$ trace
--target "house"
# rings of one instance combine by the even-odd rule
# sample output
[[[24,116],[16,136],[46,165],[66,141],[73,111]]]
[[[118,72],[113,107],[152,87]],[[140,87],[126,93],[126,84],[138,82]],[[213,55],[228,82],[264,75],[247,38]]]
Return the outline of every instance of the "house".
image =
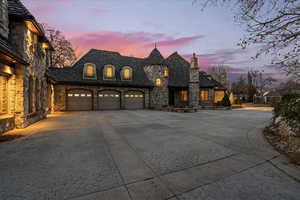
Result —
[[[198,61],[194,53],[190,63],[187,61],[176,52],[165,59],[161,54],[156,47],[147,58],[139,58],[124,56],[117,52],[92,49],[72,66],[63,68],[48,68],[47,75],[52,88],[51,95],[53,98],[50,108],[54,111],[71,111],[94,110],[146,109],[152,108],[159,109],[172,106],[177,107],[185,106],[194,107],[212,105],[216,102],[221,101],[224,96],[226,89],[209,75],[204,72],[199,72]]]
[[[282,94],[280,92],[276,91],[269,91],[265,92],[262,96],[259,96],[255,95],[254,98],[254,103],[257,104],[261,103],[266,104],[271,104],[275,103],[280,102],[282,98]]]
[[[52,50],[51,46],[45,35],[43,28],[36,20],[33,15],[29,12],[19,0],[1,0],[0,9],[0,97],[0,134],[14,128],[23,128],[37,121],[46,117],[47,109],[47,83],[45,75],[46,70],[50,65],[50,54]]]

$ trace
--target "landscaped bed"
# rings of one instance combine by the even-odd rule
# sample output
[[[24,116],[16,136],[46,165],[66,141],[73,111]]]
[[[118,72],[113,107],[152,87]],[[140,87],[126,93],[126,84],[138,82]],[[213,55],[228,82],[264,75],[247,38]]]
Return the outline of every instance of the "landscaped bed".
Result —
[[[275,148],[281,152],[285,153],[292,161],[294,163],[300,166],[300,95],[295,94],[295,95],[291,94],[283,97],[281,102],[274,104],[274,108],[273,113],[274,113],[273,120],[272,124],[265,128],[264,133],[267,139]]]

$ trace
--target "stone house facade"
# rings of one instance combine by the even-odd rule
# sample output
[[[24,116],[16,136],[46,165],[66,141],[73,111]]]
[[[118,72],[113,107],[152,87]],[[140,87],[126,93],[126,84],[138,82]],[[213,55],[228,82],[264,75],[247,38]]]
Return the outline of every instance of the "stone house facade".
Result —
[[[45,35],[43,28],[36,20],[33,15],[29,12],[19,0],[1,0],[0,32],[0,134],[14,128],[23,128],[41,119],[45,118],[48,110],[47,99],[47,82],[45,74],[46,70],[50,65],[50,54],[52,50],[51,46]]]
[[[161,54],[156,47],[147,58],[139,58],[124,56],[116,52],[92,49],[71,67],[59,68],[48,68],[47,75],[51,83],[52,105],[51,107],[53,111],[71,111],[94,110],[110,110],[133,109],[160,109],[166,107],[176,107],[187,106],[195,108],[211,105],[223,99],[226,89],[209,75],[204,72],[199,72],[198,61],[195,53],[189,63],[176,52],[166,59]]]

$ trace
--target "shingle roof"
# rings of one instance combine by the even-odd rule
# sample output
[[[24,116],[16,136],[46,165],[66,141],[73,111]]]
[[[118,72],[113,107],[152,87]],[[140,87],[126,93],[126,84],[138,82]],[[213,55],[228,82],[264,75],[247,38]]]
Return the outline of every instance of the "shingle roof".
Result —
[[[176,87],[188,87],[189,77],[189,68],[190,64],[176,52],[175,52],[166,59],[167,64],[169,69],[169,86]]]
[[[200,72],[199,73],[199,84],[201,88],[208,88],[221,87],[221,84],[212,78],[212,76],[207,74],[207,73],[202,71]]]
[[[165,59],[164,58],[161,54],[157,48],[156,48],[154,49],[153,49],[149,56],[144,60],[144,64],[147,65],[166,65]]]
[[[12,58],[23,64],[27,64],[27,63],[23,58],[19,52],[11,45],[10,44],[8,41],[1,39],[0,40],[0,51]]]
[[[35,20],[34,16],[33,16],[23,4],[20,0],[8,0],[8,12],[9,16],[10,16],[23,19],[28,19]]]
[[[150,81],[145,73],[144,68],[148,63],[150,58],[159,58],[160,62],[162,57],[157,49],[153,50],[148,58],[139,58],[124,56],[121,55],[117,52],[108,51],[92,49],[76,63],[75,63],[73,67],[57,68],[50,68],[48,71],[48,75],[56,81],[61,83],[84,84],[109,85],[116,86],[127,86],[150,87],[154,86],[153,82]],[[169,86],[174,87],[188,87],[189,81],[189,68],[190,64],[176,52],[175,52],[162,62],[169,67]],[[209,75],[204,72],[199,72],[199,84],[200,88],[206,88],[221,87],[221,84],[216,81]],[[85,63],[92,63],[96,65],[97,71],[97,80],[89,80],[83,79],[83,69]],[[116,67],[116,80],[103,80],[103,70],[104,66],[110,64]],[[121,68],[125,66],[129,66],[133,68],[133,81],[122,81],[120,75]],[[152,65],[160,63],[153,59]]]
[[[122,86],[145,87],[152,87],[153,83],[148,79],[143,69],[143,65],[144,59],[137,58],[125,56],[123,56],[116,52],[105,51],[101,50],[92,49],[76,63],[73,67],[57,68],[50,68],[48,71],[48,75],[56,81],[64,83],[83,84],[107,85],[116,86]],[[83,79],[83,72],[84,64],[88,62],[96,65],[97,76],[97,80],[89,80]],[[114,66],[116,71],[116,80],[103,80],[103,70],[105,65],[110,64]],[[124,66],[130,66],[133,70],[133,77],[132,81],[125,81],[121,80],[120,73]]]

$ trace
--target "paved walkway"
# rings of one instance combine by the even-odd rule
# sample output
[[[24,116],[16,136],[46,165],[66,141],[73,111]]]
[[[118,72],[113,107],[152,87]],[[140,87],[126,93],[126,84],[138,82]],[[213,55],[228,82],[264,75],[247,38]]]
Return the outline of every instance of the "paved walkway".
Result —
[[[223,111],[201,111],[197,113],[173,113],[150,111],[87,112],[64,113],[52,115],[48,119],[38,123],[24,130],[13,131],[17,134],[27,134],[28,136],[14,141],[0,144],[0,200],[7,200],[160,200],[164,199],[177,200],[267,200],[299,200],[300,194],[300,183],[297,179],[300,175],[300,170],[292,165],[269,146],[261,135],[262,129],[271,117],[271,111],[247,111],[243,110]]]

